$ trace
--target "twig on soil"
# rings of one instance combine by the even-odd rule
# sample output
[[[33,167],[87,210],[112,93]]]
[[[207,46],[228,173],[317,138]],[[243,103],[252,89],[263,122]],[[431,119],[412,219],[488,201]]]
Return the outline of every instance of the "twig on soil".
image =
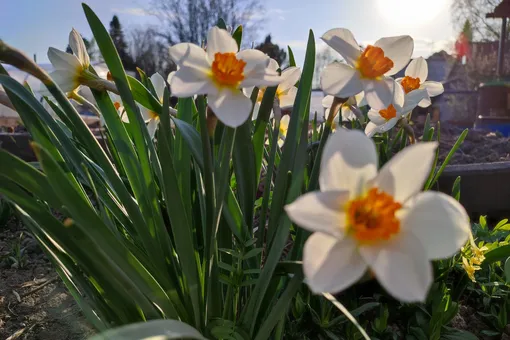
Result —
[[[39,286],[26,293],[25,293],[20,296],[21,298],[22,299],[40,290],[45,287],[45,286],[58,280],[58,277],[53,277],[55,278],[49,279],[43,283]]]
[[[9,302],[7,307],[8,309],[13,315],[18,316],[18,314],[17,314],[10,308],[11,302]]]

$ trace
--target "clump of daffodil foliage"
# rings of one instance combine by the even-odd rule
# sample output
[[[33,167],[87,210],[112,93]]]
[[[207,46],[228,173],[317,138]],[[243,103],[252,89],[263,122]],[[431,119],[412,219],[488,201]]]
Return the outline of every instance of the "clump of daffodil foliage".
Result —
[[[506,221],[489,230],[485,222],[475,225],[474,233],[465,209],[459,202],[460,178],[451,196],[431,190],[447,163],[438,164],[438,128],[427,122],[422,136],[415,136],[410,115],[414,107],[430,107],[432,98],[444,92],[441,83],[427,81],[428,67],[424,58],[411,59],[415,44],[410,36],[385,37],[361,50],[349,29],[338,28],[327,31],[321,38],[342,56],[344,62],[334,62],[322,71],[324,123],[309,111],[316,41],[310,30],[304,65],[280,65],[261,51],[241,48],[242,26],[230,34],[222,21],[208,31],[204,47],[184,42],[169,47],[168,57],[177,67],[170,75],[127,75],[107,31],[92,10],[84,4],[85,14],[109,71],[104,78],[93,67],[80,34],[74,28],[69,36],[72,55],[51,47],[47,54],[55,70],[49,75],[20,52],[0,41],[0,61],[13,65],[41,80],[41,88],[32,90],[16,82],[0,66],[1,103],[16,108],[33,139],[32,146],[39,161],[34,166],[0,149],[0,191],[12,203],[54,264],[60,276],[92,324],[108,338],[129,339],[163,336],[202,339],[306,339],[413,338],[419,339],[474,338],[471,333],[452,327],[452,320],[459,315],[460,306],[486,306],[482,315],[494,327],[486,332],[503,332],[508,309],[508,286],[504,281],[503,262],[510,254]],[[102,137],[98,140],[74,107],[85,104],[96,116]],[[94,101],[81,97],[79,87],[89,87]],[[465,132],[451,151],[449,159],[465,137]],[[405,78],[392,78],[405,67]],[[170,106],[170,97],[178,98],[176,106]],[[53,215],[54,210],[66,217],[62,220]]]

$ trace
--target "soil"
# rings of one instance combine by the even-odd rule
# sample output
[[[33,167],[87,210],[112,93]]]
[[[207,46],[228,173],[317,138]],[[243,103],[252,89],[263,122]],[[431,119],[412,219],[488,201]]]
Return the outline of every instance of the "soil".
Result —
[[[493,340],[497,339],[504,340],[510,340],[510,329],[506,329],[508,330],[500,336],[493,337],[482,334],[481,331],[486,329],[490,329],[478,316],[476,311],[473,307],[461,305],[458,313],[453,319],[450,325],[452,328],[468,331],[474,334],[481,340]],[[510,324],[506,327],[509,328]]]
[[[506,161],[510,161],[510,138],[494,132],[481,130],[470,129],[464,141],[452,158],[449,163],[450,165],[457,164],[492,163]],[[440,153],[439,160],[442,162],[446,157],[464,129],[458,127],[441,125]],[[415,125],[415,130],[417,137],[421,138],[423,126]]]
[[[6,226],[0,225],[0,339],[12,340],[17,339],[63,339],[72,340],[85,339],[94,333],[93,328],[89,325],[71,296],[37,243],[15,218],[11,218]],[[12,255],[12,247],[19,243],[25,254],[23,266],[15,265],[13,260],[8,257]]]

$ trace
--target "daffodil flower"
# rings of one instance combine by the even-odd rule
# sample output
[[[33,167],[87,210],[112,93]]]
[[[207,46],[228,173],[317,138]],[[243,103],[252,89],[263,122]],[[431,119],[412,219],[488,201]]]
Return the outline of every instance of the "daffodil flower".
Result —
[[[314,293],[324,292],[335,293],[342,291],[356,282],[370,269],[382,286],[394,297],[405,302],[424,301],[433,279],[431,260],[447,258],[455,254],[468,239],[470,227],[467,212],[455,199],[442,193],[429,191],[420,192],[431,169],[437,146],[435,142],[414,144],[404,149],[377,171],[379,163],[375,143],[358,130],[339,129],[328,140],[322,156],[320,178],[320,191],[306,193],[284,208],[291,220],[299,226],[313,232],[306,242],[303,255],[303,267],[307,284]]]
[[[159,115],[155,112],[146,108],[138,103],[137,104],[143,119],[147,124],[147,128],[151,137],[154,138],[156,131],[160,121]],[[164,78],[158,73],[154,73],[150,78],[157,96],[157,98],[162,104],[163,102],[164,91],[166,84]],[[117,111],[123,122],[129,123],[129,119],[123,106],[120,96],[116,94],[109,92],[110,99],[111,99]]]
[[[172,95],[179,97],[189,97],[194,95],[207,94],[208,104],[220,121],[231,127],[238,127],[248,119],[252,108],[252,101],[242,93],[241,88],[269,86],[275,86],[283,80],[277,72],[269,68],[270,58],[260,51],[249,49],[238,52],[238,47],[236,42],[227,31],[214,26],[208,33],[207,42],[207,52],[195,44],[181,43],[170,47],[170,57],[176,64],[178,69],[171,79],[171,87]]]
[[[354,96],[348,98],[348,100],[343,103],[341,107],[341,113],[342,121],[352,121],[358,118],[358,117],[354,111],[356,109],[367,105],[366,98],[365,100],[364,92],[360,92],[360,93]],[[322,101],[322,105],[325,109],[325,117],[329,117],[330,109],[334,100],[334,96],[326,95]]]
[[[288,130],[290,120],[290,116],[289,115],[285,115],[281,118],[279,128],[279,137],[278,144],[280,148],[283,146]]]
[[[408,94],[419,89],[426,90],[426,97],[417,105],[424,108],[425,108],[431,105],[431,97],[438,96],[444,92],[444,88],[441,83],[433,81],[426,81],[428,74],[428,68],[427,61],[423,57],[419,57],[410,62],[405,71],[405,77],[396,79],[402,86],[406,94]]]
[[[328,94],[341,98],[350,97],[364,91],[368,104],[372,107],[386,107],[392,102],[392,90],[389,82],[385,81],[386,77],[394,75],[406,66],[410,59],[414,48],[413,39],[409,36],[401,36],[382,38],[376,41],[374,45],[368,45],[362,52],[353,35],[348,29],[336,28],[325,33],[322,38],[327,44],[335,50],[345,59],[346,63],[335,62],[327,66],[321,74],[321,88]]]
[[[160,121],[160,117],[157,113],[146,108],[140,105],[139,104],[140,111],[144,120],[147,124],[147,128],[151,137],[154,138],[156,131]],[[164,90],[166,86],[166,83],[164,79],[159,73],[154,73],[150,78],[156,92],[157,97],[161,104],[162,102],[163,104]]]
[[[50,47],[48,51],[48,57],[55,70],[49,74],[50,76],[61,89],[65,93],[72,91],[78,87],[82,82],[83,79],[93,77],[91,73],[86,72],[90,65],[90,58],[88,54],[83,40],[80,34],[73,28],[69,36],[69,44],[74,54],[72,54]],[[41,93],[45,94],[49,93],[43,83],[41,89]]]
[[[394,81],[393,86],[393,98],[391,104],[386,107],[371,107],[368,113],[368,117],[370,121],[365,128],[365,132],[368,137],[371,137],[377,133],[382,133],[388,131],[395,126],[402,117],[413,110],[424,98],[428,96],[427,92],[423,89],[419,89],[406,94],[405,93],[401,85]]]
[[[110,92],[108,92],[110,98],[121,119],[124,123],[129,123],[129,120],[126,112],[122,103],[121,97],[118,95],[114,93]],[[101,115],[101,124],[105,126],[104,119]]]
[[[297,92],[297,87],[294,85],[299,81],[301,74],[301,70],[297,67],[289,67],[282,71],[281,76],[282,80],[276,90],[275,99],[278,99],[280,108],[284,110],[292,108],[294,104]],[[258,114],[263,97],[267,87],[260,87],[256,101],[254,104],[252,120],[257,120]],[[276,72],[280,67],[276,60],[270,58],[269,69]],[[248,97],[251,97],[254,87],[250,87],[243,90]],[[273,116],[273,112],[271,112],[271,119]]]

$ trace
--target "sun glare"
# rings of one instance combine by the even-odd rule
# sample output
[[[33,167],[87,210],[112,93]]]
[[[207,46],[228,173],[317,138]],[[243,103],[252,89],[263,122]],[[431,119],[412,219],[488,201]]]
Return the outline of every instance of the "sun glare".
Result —
[[[448,2],[447,0],[378,0],[378,9],[385,19],[390,19],[393,24],[404,25],[419,25],[427,23],[436,18],[440,13],[446,9]]]

